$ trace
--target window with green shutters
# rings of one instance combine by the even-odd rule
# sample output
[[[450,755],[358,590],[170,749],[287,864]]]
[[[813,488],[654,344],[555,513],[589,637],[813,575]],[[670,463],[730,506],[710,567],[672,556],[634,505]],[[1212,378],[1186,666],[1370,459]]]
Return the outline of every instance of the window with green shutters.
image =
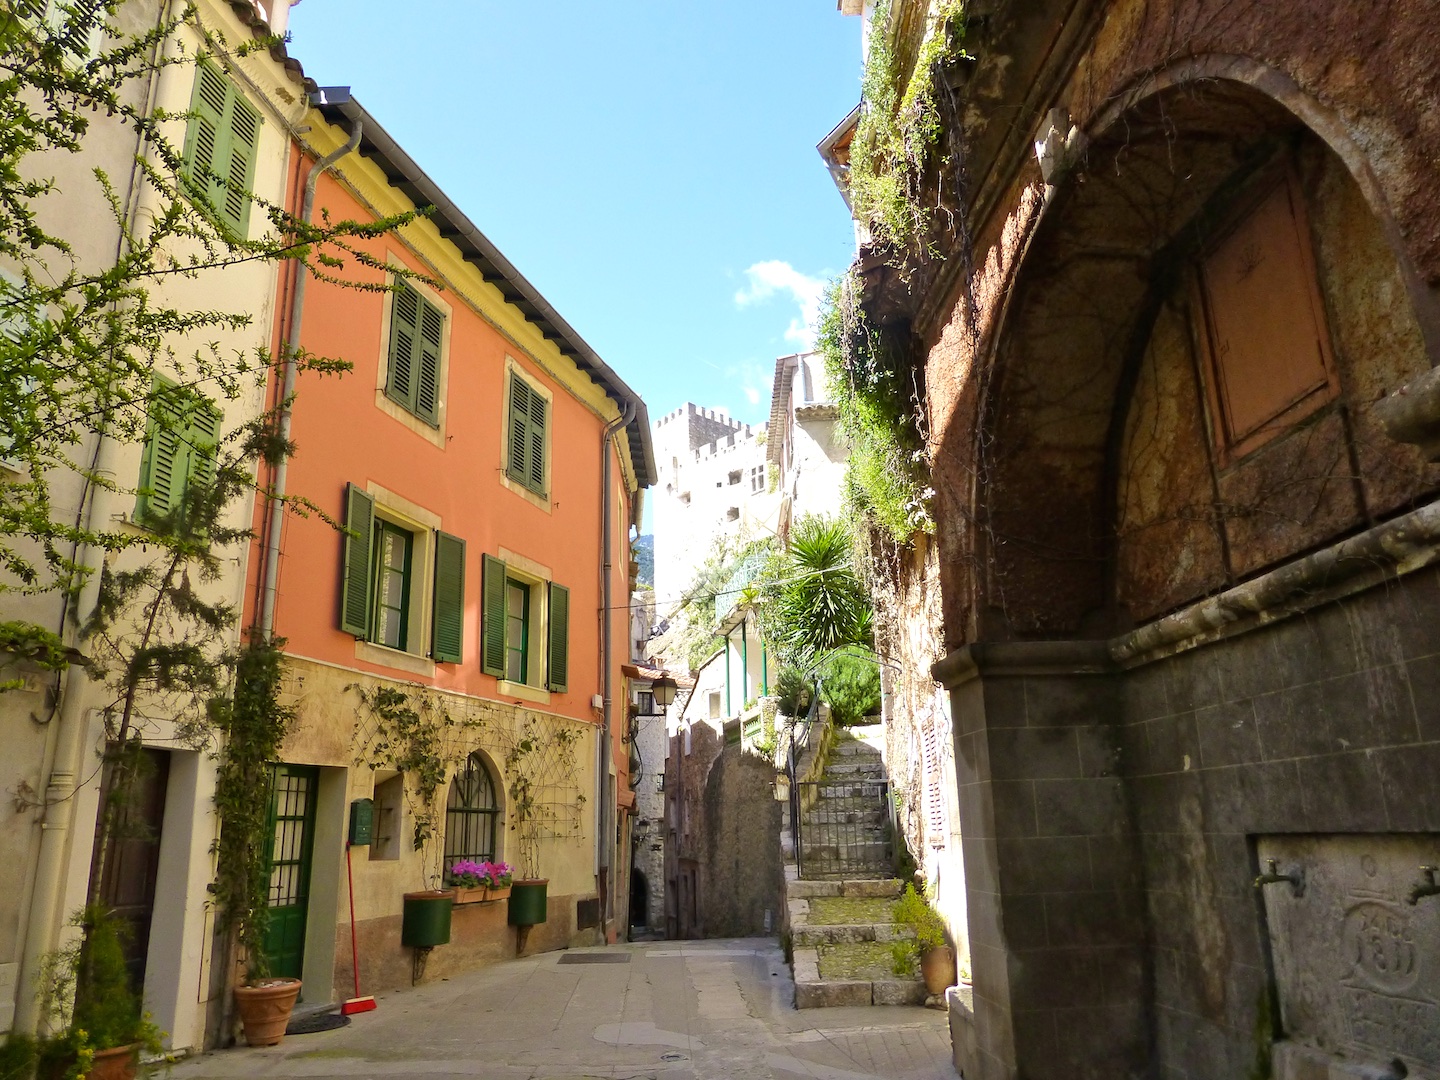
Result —
[[[568,689],[568,648],[569,588],[550,582],[534,582],[521,579],[500,559],[485,554],[482,559],[482,671],[498,678],[560,692]],[[538,646],[542,604],[546,615],[546,636],[542,646]]]
[[[444,325],[444,314],[405,281],[399,281],[392,296],[391,329],[387,362],[386,395],[412,413],[432,426],[439,427],[441,349]]]
[[[385,519],[383,507],[377,512],[374,497],[353,483],[346,490],[344,553],[339,622],[341,629],[361,639],[409,653],[423,652],[416,638],[414,591],[425,570],[425,561],[433,557],[432,636],[428,655],[438,662],[459,663],[463,656],[466,546],[463,539],[436,529],[431,544],[420,543],[427,534]]]
[[[222,417],[219,409],[198,393],[178,389],[167,380],[157,380],[142,463],[135,517],[139,521],[172,513],[183,504],[186,491],[193,485],[209,486],[214,480]]]
[[[546,495],[546,463],[548,415],[549,401],[517,374],[511,371],[508,425],[508,477],[540,495]]]
[[[242,238],[247,237],[254,170],[261,122],[261,117],[231,82],[211,62],[201,61],[196,64],[195,84],[186,136],[184,158],[187,178],[192,193],[209,205],[221,223]]]
[[[13,0],[13,10],[36,31],[43,25],[53,34],[61,35],[68,62],[73,66],[84,64],[98,55],[105,35],[105,20],[107,16],[102,0]]]

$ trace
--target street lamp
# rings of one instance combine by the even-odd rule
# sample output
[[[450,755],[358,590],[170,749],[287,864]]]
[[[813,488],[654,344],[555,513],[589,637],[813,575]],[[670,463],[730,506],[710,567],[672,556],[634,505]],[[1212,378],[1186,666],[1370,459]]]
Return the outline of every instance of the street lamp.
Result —
[[[677,689],[677,682],[666,675],[662,675],[661,677],[652,681],[651,688],[655,704],[663,710],[667,708],[674,702]]]

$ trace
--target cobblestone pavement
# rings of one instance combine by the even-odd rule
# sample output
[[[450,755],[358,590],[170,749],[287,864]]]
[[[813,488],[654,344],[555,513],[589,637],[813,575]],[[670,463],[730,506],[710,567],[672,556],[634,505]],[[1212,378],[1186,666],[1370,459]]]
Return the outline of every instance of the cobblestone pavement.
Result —
[[[424,1078],[481,1077],[502,1080],[697,1080],[701,1078],[855,1080],[955,1080],[944,1012],[916,1007],[870,1007],[794,1010],[792,984],[779,947],[766,938],[693,942],[659,942],[550,953],[500,964],[440,983],[380,995],[378,1010],[354,1017],[351,1026],[317,1034],[288,1037],[279,1048],[218,1050],[178,1064],[170,1073],[174,1080],[277,1077]],[[584,955],[604,961],[574,963]]]

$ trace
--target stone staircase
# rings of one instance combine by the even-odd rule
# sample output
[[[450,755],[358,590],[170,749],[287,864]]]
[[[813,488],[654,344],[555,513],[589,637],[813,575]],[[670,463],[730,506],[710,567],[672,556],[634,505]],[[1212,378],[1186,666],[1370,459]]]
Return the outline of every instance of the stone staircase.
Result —
[[[923,1004],[927,995],[917,973],[896,973],[896,945],[914,936],[911,928],[894,926],[890,913],[903,884],[893,877],[893,846],[886,797],[881,787],[887,777],[877,745],[883,734],[879,727],[842,732],[826,740],[829,750],[822,750],[823,767],[815,784],[806,786],[798,849],[789,834],[781,838],[786,855],[786,898],[797,1008],[837,1006]]]
[[[880,790],[887,777],[880,753],[869,742],[853,738],[842,738],[833,743],[828,760],[818,784],[811,788],[817,798],[802,814],[800,864],[806,878],[856,877],[861,878],[889,877],[894,860],[886,796]]]

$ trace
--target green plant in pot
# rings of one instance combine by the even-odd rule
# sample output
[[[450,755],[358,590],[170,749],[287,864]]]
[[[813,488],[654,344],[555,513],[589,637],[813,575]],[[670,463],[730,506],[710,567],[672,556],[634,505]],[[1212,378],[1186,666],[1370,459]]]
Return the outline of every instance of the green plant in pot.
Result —
[[[944,922],[926,898],[917,892],[913,884],[907,884],[905,891],[896,903],[892,916],[894,924],[911,928],[915,935],[914,946],[919,955],[922,976],[928,993],[935,995],[941,994],[957,981],[955,950],[948,944]]]
[[[272,831],[268,812],[273,794],[274,762],[278,760],[281,744],[294,716],[294,708],[280,702],[284,639],[267,639],[256,633],[237,657],[235,688],[231,698],[211,703],[211,720],[223,737],[217,757],[216,805],[222,823],[217,848],[217,876],[210,888],[217,905],[217,919],[236,963],[244,962],[247,977],[234,993],[247,1044],[267,1047],[281,1042],[302,983],[297,978],[271,977],[265,939],[269,928],[269,844]]]
[[[146,1014],[140,994],[132,985],[121,937],[123,928],[104,905],[92,904],[77,912],[70,922],[82,932],[70,946],[47,956],[44,969],[43,1011],[57,1034],[38,1043],[34,1049],[35,1075],[45,1078],[127,1080],[135,1076],[140,1054],[159,1055],[163,1050],[163,1035]]]
[[[565,727],[546,727],[531,718],[516,734],[505,754],[509,801],[510,827],[517,840],[517,866],[508,903],[508,923],[523,928],[547,922],[548,880],[540,873],[540,845],[543,838],[556,832],[561,822],[561,807],[549,797],[558,786],[557,781],[573,774],[575,743],[581,738],[578,730]],[[584,796],[576,796],[576,808]]]

